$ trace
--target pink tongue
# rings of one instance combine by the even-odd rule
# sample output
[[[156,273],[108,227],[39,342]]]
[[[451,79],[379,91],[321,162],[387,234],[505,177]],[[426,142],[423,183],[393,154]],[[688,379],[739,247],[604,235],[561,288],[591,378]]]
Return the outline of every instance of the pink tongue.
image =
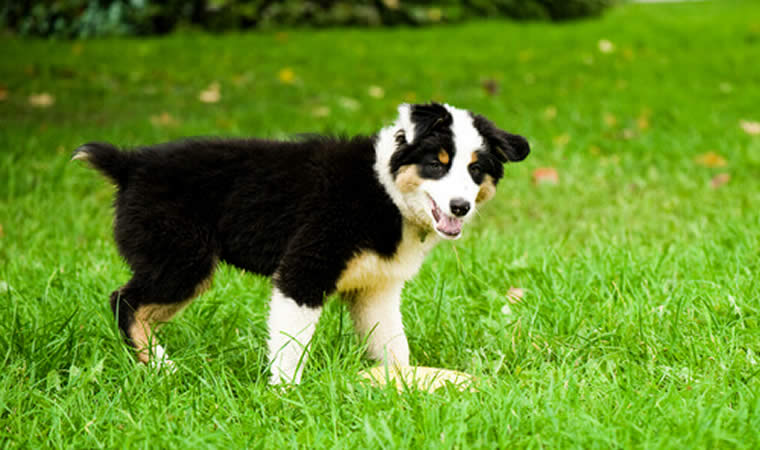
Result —
[[[461,233],[462,227],[462,220],[457,218],[451,217],[445,214],[441,214],[441,216],[436,225],[437,230],[443,233],[450,235],[457,235]]]

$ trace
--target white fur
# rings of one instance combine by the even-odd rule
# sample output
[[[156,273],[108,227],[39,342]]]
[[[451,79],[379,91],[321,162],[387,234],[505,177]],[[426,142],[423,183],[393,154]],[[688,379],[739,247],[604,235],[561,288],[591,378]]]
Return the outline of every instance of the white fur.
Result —
[[[168,355],[165,350],[161,345],[157,344],[152,347],[152,354],[148,364],[152,367],[158,370],[165,370],[169,373],[175,373],[177,369],[175,363],[167,357]]]
[[[322,310],[321,307],[311,308],[307,306],[300,306],[292,299],[286,296],[276,288],[273,288],[268,321],[269,336],[268,345],[271,373],[270,384],[292,383],[299,384],[303,369],[308,357],[309,346]]]
[[[413,277],[419,270],[427,253],[433,248],[438,241],[437,235],[431,234],[422,239],[418,228],[405,223],[402,233],[402,239],[393,257],[385,258],[374,252],[366,251],[357,255],[349,261],[337,284],[338,292],[347,293],[351,301],[351,314],[359,336],[367,339],[369,357],[378,360],[385,360],[394,365],[409,365],[409,349],[403,326],[400,308],[401,304],[401,292],[405,282]]]
[[[407,339],[405,335],[400,308],[401,304],[401,292],[404,285],[403,281],[395,281],[356,293],[351,306],[351,314],[357,331],[360,337],[367,338],[368,356],[373,359],[387,362],[392,365],[409,366],[409,349]]]

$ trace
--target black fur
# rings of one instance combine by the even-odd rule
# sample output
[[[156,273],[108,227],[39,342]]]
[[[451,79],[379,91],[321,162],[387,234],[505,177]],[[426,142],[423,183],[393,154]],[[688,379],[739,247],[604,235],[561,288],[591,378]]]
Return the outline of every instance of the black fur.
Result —
[[[500,163],[511,162],[519,162],[526,158],[530,151],[529,145],[527,141],[524,137],[506,132],[498,128],[486,118],[480,115],[473,115],[473,125],[485,139],[488,145],[488,151],[499,159]]]
[[[450,168],[450,164],[441,164],[437,156],[441,149],[449,154],[449,161],[453,160],[455,152],[451,127],[453,119],[448,110],[442,105],[435,103],[411,106],[411,118],[415,126],[414,139],[412,143],[407,142],[405,136],[401,135],[402,141],[397,135],[397,143],[403,144],[393,156],[390,162],[392,174],[397,174],[401,167],[412,164],[418,165],[419,176],[423,178],[436,179],[443,177]]]
[[[331,293],[346,263],[354,253],[366,249],[391,257],[401,239],[402,216],[375,176],[373,137],[357,137],[349,140],[312,138],[299,142],[277,142],[261,140],[188,140],[141,148],[126,152],[107,144],[95,143],[83,145],[76,153],[85,152],[90,163],[115,182],[118,188],[115,203],[114,236],[120,252],[133,270],[133,278],[111,296],[112,308],[119,313],[119,327],[126,333],[132,321],[131,313],[143,304],[174,304],[191,298],[196,287],[213,273],[217,261],[224,261],[251,272],[274,277],[274,283],[282,292],[302,305],[317,306],[322,304],[324,296]]]

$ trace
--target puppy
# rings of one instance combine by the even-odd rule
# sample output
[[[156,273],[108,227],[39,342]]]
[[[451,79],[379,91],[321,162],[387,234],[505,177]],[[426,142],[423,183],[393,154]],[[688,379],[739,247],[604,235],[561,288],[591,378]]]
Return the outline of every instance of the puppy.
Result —
[[[369,357],[400,365],[409,365],[409,352],[400,310],[403,284],[417,273],[426,254],[442,239],[459,239],[464,225],[481,205],[491,199],[503,174],[503,163],[521,161],[530,153],[526,138],[501,130],[484,117],[444,104],[432,104],[400,105],[396,122],[373,135],[350,138],[308,137],[298,141],[276,141],[256,139],[191,139],[124,151],[105,143],[87,143],[76,150],[72,159],[85,160],[116,184],[114,235],[119,251],[133,271],[132,279],[109,296],[112,309],[126,341],[134,347],[141,363],[172,364],[153,335],[159,325],[170,319],[210,285],[215,269],[220,262],[272,277],[268,345],[272,384],[299,383],[311,340],[326,297],[337,291],[348,304],[357,332],[367,339]]]

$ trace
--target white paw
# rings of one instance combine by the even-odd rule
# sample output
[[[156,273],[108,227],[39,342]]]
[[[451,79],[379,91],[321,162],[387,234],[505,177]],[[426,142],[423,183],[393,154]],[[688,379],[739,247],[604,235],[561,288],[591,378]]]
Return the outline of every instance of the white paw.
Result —
[[[159,371],[165,371],[168,373],[175,373],[177,370],[176,364],[171,360],[168,357],[167,353],[161,345],[156,345],[154,349],[154,353],[151,358],[149,362],[150,367]]]

